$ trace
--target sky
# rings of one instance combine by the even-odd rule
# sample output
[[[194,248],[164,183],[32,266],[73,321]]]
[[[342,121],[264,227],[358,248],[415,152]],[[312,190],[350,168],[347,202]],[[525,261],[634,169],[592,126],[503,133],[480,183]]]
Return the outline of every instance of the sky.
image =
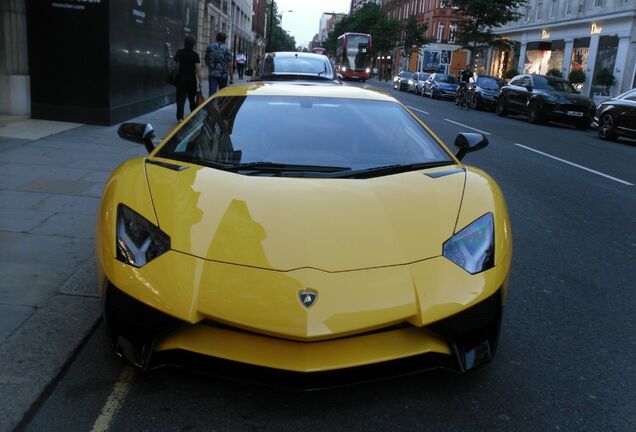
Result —
[[[323,12],[349,13],[351,0],[276,0],[279,12],[283,11],[282,24],[283,29],[295,37],[297,45],[307,46],[317,32],[318,34],[319,22]],[[287,12],[290,10],[294,12]]]

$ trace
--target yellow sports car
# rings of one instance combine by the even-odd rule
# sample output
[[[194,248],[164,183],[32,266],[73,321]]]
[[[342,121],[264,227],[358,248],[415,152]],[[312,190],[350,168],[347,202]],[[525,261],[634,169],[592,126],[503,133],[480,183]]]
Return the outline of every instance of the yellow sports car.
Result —
[[[146,145],[150,155],[129,160],[116,169],[105,187],[97,222],[96,248],[105,321],[116,352],[143,368],[205,359],[223,370],[238,368],[242,376],[290,374],[322,386],[333,372],[383,374],[441,367],[464,372],[490,360],[496,349],[511,260],[511,232],[507,208],[499,187],[488,174],[459,162],[466,153],[487,146],[487,138],[477,134],[458,134],[455,155],[404,105],[384,93],[349,86],[290,83],[253,83],[224,89],[200,107],[155,147],[151,125],[128,123],[119,128],[120,137]]]

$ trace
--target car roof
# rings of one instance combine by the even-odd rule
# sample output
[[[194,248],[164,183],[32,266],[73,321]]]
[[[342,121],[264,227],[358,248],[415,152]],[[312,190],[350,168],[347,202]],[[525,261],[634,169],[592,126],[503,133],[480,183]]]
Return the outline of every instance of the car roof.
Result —
[[[296,52],[280,51],[275,52],[270,52],[265,54],[265,56],[270,56],[286,58],[296,57],[307,58],[313,58],[323,60],[328,59],[324,54],[320,54],[307,52]]]
[[[364,89],[359,87],[338,85],[317,85],[307,82],[293,82],[287,81],[281,82],[277,82],[257,81],[259,82],[250,82],[240,85],[235,85],[227,87],[215,94],[214,96],[280,96],[321,97],[351,99],[359,99],[392,102],[397,102],[394,98],[381,90]]]

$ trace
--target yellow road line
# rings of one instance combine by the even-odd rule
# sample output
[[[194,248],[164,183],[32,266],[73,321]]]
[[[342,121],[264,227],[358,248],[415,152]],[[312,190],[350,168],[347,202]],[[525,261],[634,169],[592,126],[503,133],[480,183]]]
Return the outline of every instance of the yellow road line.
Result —
[[[121,408],[135,376],[135,370],[131,367],[125,366],[120,375],[118,380],[115,384],[112,391],[105,404],[102,408],[99,416],[96,420],[91,430],[93,432],[106,432],[109,428],[112,421],[115,416]]]

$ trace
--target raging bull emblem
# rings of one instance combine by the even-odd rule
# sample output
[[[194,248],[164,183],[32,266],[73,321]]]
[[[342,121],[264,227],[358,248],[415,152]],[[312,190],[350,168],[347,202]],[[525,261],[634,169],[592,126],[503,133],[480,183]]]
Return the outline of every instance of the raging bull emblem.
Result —
[[[299,290],[298,294],[300,302],[304,307],[308,309],[308,308],[312,307],[316,300],[317,296],[317,292],[314,290],[309,289]]]

